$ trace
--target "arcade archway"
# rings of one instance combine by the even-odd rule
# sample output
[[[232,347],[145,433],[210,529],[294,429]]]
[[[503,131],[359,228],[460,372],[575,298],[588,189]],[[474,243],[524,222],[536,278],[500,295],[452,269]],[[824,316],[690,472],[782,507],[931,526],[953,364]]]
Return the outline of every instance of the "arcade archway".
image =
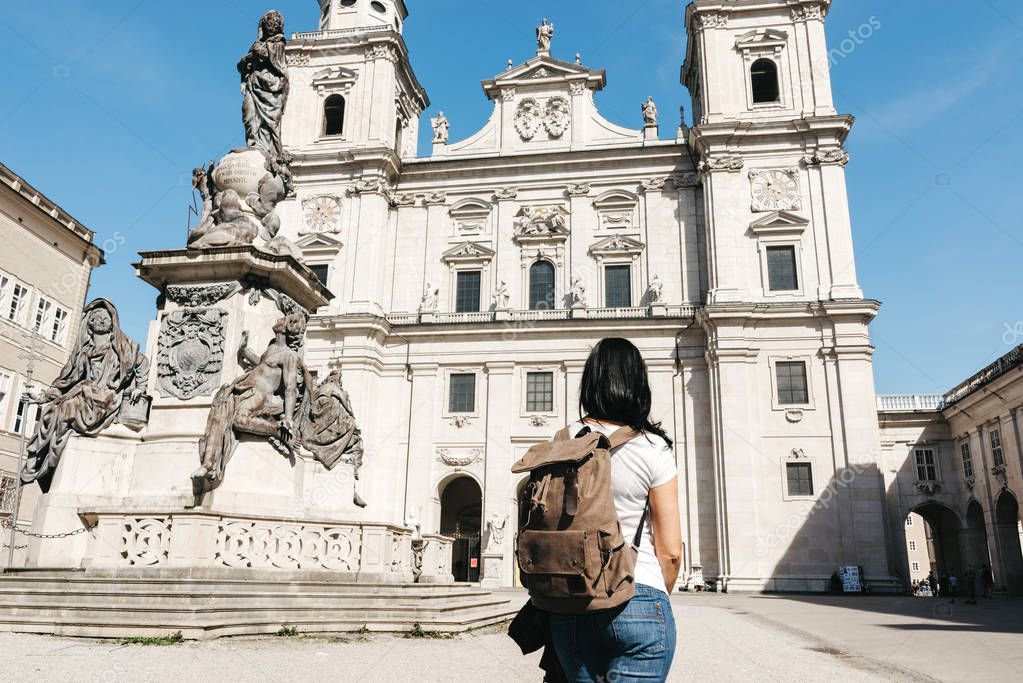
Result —
[[[442,489],[440,498],[441,502],[441,515],[440,534],[455,538],[452,550],[452,571],[455,582],[474,582],[480,579],[480,556],[482,509],[482,491],[474,478],[462,476],[449,481]]]
[[[907,551],[910,558],[911,577],[920,579],[920,576],[912,571],[914,561],[919,562],[921,573],[925,575],[932,570],[938,578],[944,575],[962,576],[964,568],[960,543],[961,522],[957,514],[947,507],[938,503],[930,502],[916,507],[909,516],[910,520],[922,518],[926,532],[921,538],[926,547],[926,560],[912,560],[913,551],[912,546],[907,540]],[[923,547],[916,550],[922,554]]]
[[[995,576],[996,585],[1000,584],[1011,594],[1020,594],[1023,590],[1023,550],[1021,544],[1019,525],[1019,506],[1015,497],[1010,491],[1003,491],[997,501],[995,511],[996,532],[1002,556],[1002,577]]]

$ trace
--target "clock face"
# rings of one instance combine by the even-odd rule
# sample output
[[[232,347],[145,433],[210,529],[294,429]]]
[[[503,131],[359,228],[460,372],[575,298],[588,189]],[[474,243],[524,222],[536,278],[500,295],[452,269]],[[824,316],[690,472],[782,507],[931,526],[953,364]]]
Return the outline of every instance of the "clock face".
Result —
[[[304,206],[305,210],[305,223],[308,229],[313,232],[328,232],[336,230],[340,220],[341,208],[339,200],[335,197],[321,196],[306,201]]]
[[[751,179],[751,185],[754,210],[764,211],[798,210],[800,201],[798,184],[791,173],[780,170],[767,170],[754,173]]]

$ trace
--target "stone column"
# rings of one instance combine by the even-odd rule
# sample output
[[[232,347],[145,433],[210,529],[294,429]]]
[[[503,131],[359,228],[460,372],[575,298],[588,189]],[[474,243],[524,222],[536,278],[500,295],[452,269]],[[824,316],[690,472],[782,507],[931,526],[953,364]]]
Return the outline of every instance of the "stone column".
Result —
[[[514,387],[515,362],[511,361],[487,363],[487,410],[485,472],[484,506],[480,529],[483,534],[482,586],[492,588],[511,584],[511,577],[504,575],[505,557],[509,547],[515,511],[510,502],[510,493],[515,485],[510,470],[515,457],[511,441],[511,431],[514,418],[517,414],[517,397]],[[503,537],[500,544],[488,528],[489,520],[503,525]]]

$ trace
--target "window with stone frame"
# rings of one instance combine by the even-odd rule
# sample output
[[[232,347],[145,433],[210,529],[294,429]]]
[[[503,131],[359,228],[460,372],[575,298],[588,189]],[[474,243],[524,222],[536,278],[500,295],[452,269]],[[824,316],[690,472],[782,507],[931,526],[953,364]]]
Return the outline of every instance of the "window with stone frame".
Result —
[[[997,467],[1005,464],[1001,438],[999,429],[990,429],[990,441],[993,465]]]
[[[30,435],[38,418],[40,410],[40,406],[35,404],[31,404],[26,401],[18,400],[12,431],[17,434],[20,434],[23,426],[26,434]]]
[[[963,467],[964,477],[969,478],[974,477],[974,470],[972,460],[972,456],[969,442],[963,442],[960,446],[961,455]]]
[[[336,93],[327,97],[324,102],[323,112],[323,136],[327,137],[340,136],[344,134],[344,127],[346,103],[345,98],[341,95]]]
[[[476,375],[472,373],[454,373],[449,376],[449,413],[455,414],[474,413],[476,409]]]
[[[777,388],[777,400],[779,405],[809,405],[809,394],[807,376],[807,364],[803,361],[778,361],[775,365]]]
[[[768,289],[773,292],[790,291],[797,291],[799,287],[797,271],[796,250],[795,245],[778,245],[766,247],[766,251],[768,274]]]
[[[812,478],[812,464],[808,462],[791,462],[786,464],[786,472],[788,496],[792,497],[801,496],[811,496],[814,494]]]
[[[912,571],[917,572],[921,571],[920,570],[920,566],[919,562],[915,561],[911,563],[911,565]]]
[[[548,413],[553,411],[554,405],[554,372],[528,372],[526,376],[526,411],[533,413]]]
[[[916,551],[917,549],[916,541],[911,539],[908,543],[908,547],[909,551]]]
[[[917,480],[921,482],[933,482],[938,481],[938,476],[937,463],[934,450],[930,448],[919,448],[914,450],[914,459],[916,468]]]
[[[632,273],[630,265],[608,265],[604,267],[605,291],[605,307],[610,308],[627,308],[632,306]]]
[[[4,317],[18,325],[24,325],[25,312],[27,308],[30,292],[28,288],[20,283],[12,281],[9,284],[9,291],[5,297],[4,307],[0,312]]]
[[[456,287],[455,312],[461,313],[466,312],[479,312],[481,308],[481,292],[482,272],[477,270],[463,270],[456,273]]]
[[[913,520],[912,515],[906,517],[906,526],[913,526]]]
[[[324,287],[328,287],[328,283],[330,268],[330,264],[308,264],[310,269],[316,276],[318,280]]]
[[[556,290],[556,268],[551,262],[544,260],[539,260],[531,266],[529,272],[529,310],[551,310],[555,308]]]
[[[750,71],[752,94],[754,104],[777,103],[780,99],[780,88],[777,64],[772,59],[766,58],[756,59],[752,65]]]

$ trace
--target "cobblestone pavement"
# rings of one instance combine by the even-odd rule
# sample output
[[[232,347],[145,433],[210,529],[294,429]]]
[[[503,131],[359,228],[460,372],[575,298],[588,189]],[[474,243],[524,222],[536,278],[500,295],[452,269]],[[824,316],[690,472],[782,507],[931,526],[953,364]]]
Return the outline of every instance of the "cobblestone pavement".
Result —
[[[805,598],[703,594],[672,598],[679,627],[679,648],[670,681],[736,681],[1020,680],[1023,654],[1021,601],[998,600],[974,607],[955,605],[951,615],[924,598]],[[317,638],[311,636],[233,639],[158,647],[29,635],[0,634],[0,681],[89,681],[128,682],[199,680],[220,681],[485,681],[537,681],[536,655],[524,658],[500,628],[445,639],[411,638],[379,635]]]

